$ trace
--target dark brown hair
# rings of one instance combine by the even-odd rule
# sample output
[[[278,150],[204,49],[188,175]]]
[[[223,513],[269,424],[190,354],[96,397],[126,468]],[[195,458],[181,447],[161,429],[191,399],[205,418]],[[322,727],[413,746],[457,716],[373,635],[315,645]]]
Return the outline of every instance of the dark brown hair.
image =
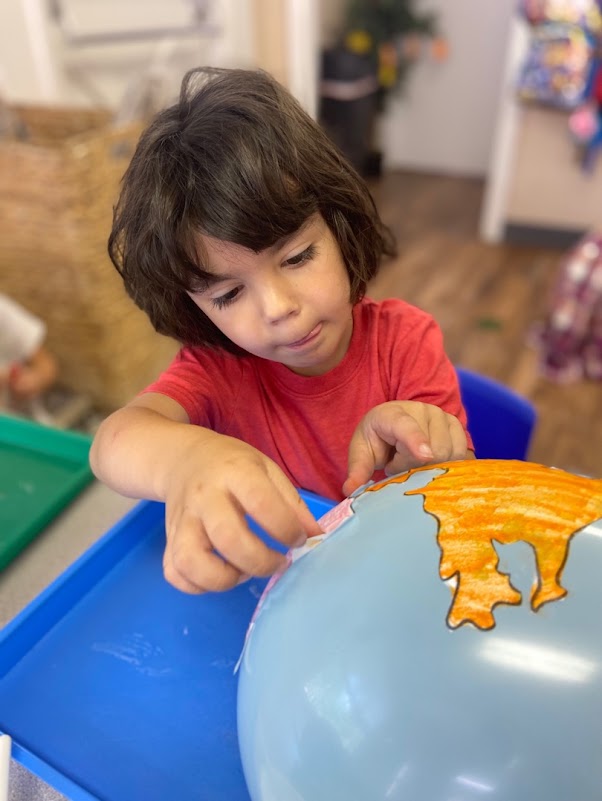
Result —
[[[109,256],[124,279],[126,290],[138,306],[146,312],[156,330],[191,345],[209,345],[240,352],[185,294],[201,286],[206,275],[197,246],[200,233],[260,252],[293,233],[313,214],[320,213],[337,241],[351,281],[351,301],[355,303],[363,296],[368,281],[376,274],[383,255],[394,253],[393,239],[381,221],[366,185],[322,130],[283,87],[264,71],[200,68],[185,74],[178,103],[159,113],[143,133],[124,177],[109,240]]]

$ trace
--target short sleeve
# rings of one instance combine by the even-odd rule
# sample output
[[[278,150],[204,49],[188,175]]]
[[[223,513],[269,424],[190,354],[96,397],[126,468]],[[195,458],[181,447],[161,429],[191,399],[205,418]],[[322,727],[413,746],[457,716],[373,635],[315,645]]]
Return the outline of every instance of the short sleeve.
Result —
[[[180,404],[186,412],[190,423],[210,428],[218,432],[224,431],[228,424],[233,405],[238,402],[242,384],[242,359],[238,359],[230,354],[205,348],[183,347],[165,371],[150,385],[144,389],[142,393],[153,392],[165,395]]]

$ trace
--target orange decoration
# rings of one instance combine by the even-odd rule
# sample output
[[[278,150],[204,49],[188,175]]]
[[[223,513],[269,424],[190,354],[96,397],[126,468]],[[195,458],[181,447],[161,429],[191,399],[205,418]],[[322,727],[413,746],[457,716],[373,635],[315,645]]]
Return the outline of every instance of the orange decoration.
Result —
[[[521,604],[521,594],[512,586],[509,576],[498,570],[499,559],[493,543],[508,544],[523,540],[534,549],[537,578],[531,593],[531,607],[535,612],[544,604],[564,597],[567,591],[560,584],[563,569],[566,562],[571,538],[584,527],[602,517],[602,481],[574,475],[564,471],[527,462],[504,460],[468,460],[424,466],[369,487],[366,491],[376,491],[390,483],[403,484],[414,473],[440,468],[446,470],[424,487],[408,491],[407,495],[424,495],[424,508],[438,520],[439,528],[437,539],[441,552],[439,574],[444,581],[455,579],[456,585],[446,623],[453,629],[469,621],[482,630],[495,627],[493,611],[497,604]]]
[[[448,41],[442,37],[437,37],[431,41],[431,52],[433,59],[439,63],[442,63],[449,58],[450,50]]]

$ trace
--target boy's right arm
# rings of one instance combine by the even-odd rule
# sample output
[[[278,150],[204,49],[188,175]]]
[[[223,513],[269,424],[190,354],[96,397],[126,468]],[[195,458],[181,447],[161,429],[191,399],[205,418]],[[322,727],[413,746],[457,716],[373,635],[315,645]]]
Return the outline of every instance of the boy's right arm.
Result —
[[[111,415],[100,425],[90,452],[91,467],[99,479],[124,495],[165,501],[166,507],[166,528],[167,540],[164,557],[165,578],[180,590],[194,593],[223,590],[233,587],[243,575],[270,575],[283,564],[284,557],[264,544],[248,527],[244,515],[250,515],[264,530],[287,546],[299,546],[309,536],[321,533],[318,525],[290,481],[272,460],[244,442],[189,423],[185,410],[168,397],[155,393],[146,393]]]

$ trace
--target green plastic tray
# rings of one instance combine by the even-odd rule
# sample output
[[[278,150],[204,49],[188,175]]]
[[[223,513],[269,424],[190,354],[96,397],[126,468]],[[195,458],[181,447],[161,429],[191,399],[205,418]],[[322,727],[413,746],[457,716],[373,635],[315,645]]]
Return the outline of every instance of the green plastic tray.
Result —
[[[83,434],[50,428],[24,419],[0,415],[0,570],[4,568],[70,501],[93,477],[87,459],[92,438]]]

